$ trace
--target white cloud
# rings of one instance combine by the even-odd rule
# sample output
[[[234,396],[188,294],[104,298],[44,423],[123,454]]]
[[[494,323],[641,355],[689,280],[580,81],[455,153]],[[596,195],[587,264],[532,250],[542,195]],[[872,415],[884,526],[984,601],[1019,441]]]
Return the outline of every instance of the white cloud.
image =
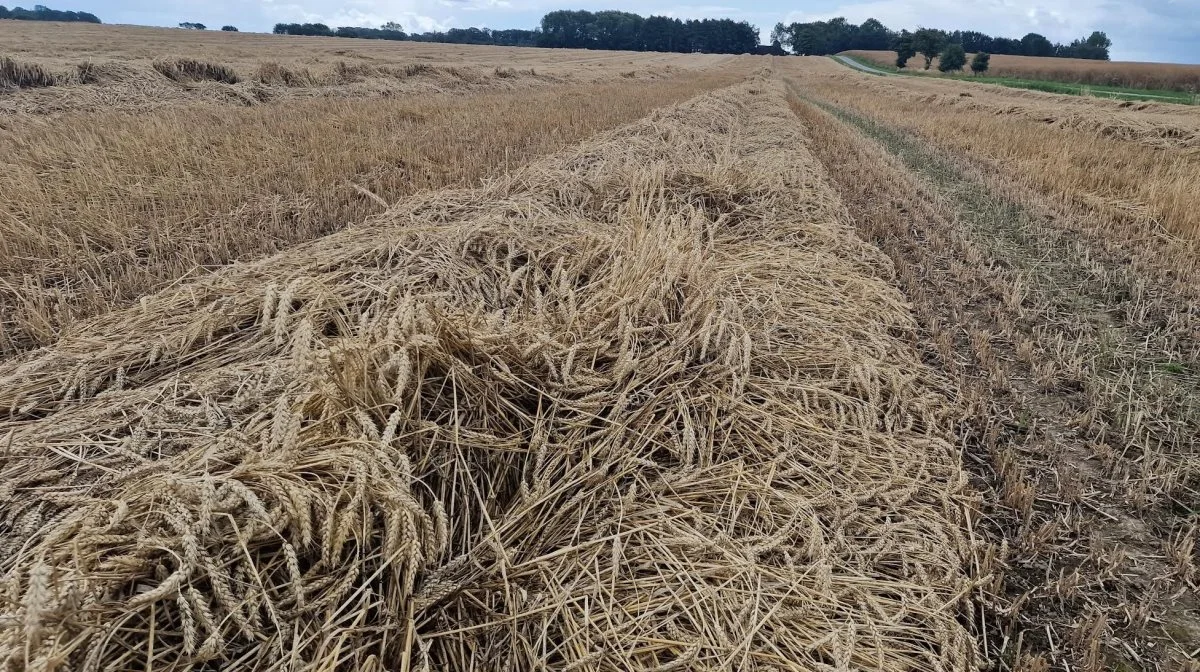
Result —
[[[390,21],[399,22],[407,32],[443,31],[455,24],[453,16],[447,16],[437,0],[353,0],[335,5],[323,0],[301,0],[282,5],[269,0],[260,0],[263,4],[263,12],[277,22],[320,22],[332,27],[345,26],[378,27]],[[507,0],[494,0],[502,3]]]

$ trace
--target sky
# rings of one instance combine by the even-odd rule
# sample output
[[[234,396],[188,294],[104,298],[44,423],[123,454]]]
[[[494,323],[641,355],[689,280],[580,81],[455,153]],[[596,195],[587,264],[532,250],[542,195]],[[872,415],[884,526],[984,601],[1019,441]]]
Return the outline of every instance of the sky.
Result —
[[[680,4],[679,0],[211,0],[201,3],[189,0],[42,0],[52,8],[91,11],[107,23],[173,26],[182,21],[202,22],[212,28],[232,23],[244,31],[268,31],[277,22],[320,22],[334,27],[346,25],[374,27],[396,20],[408,31],[443,30],[450,27],[533,28],[544,13],[556,9],[611,9],[684,18],[729,18],[748,21],[760,28],[764,41],[776,22],[823,20],[842,15],[855,24],[874,17],[893,29],[925,27],[982,31],[990,35],[1019,38],[1029,32],[1039,32],[1055,42],[1066,42],[1104,29],[1115,44],[1111,51],[1114,60],[1126,60],[1200,63],[1200,0],[912,0],[900,2],[889,0],[808,0],[802,4],[777,0],[714,0],[715,4]]]

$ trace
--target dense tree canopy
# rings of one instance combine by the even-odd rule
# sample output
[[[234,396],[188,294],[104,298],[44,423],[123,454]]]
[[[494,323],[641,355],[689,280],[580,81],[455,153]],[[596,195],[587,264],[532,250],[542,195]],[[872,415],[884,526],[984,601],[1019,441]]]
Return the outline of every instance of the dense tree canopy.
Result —
[[[542,19],[539,46],[644,51],[719,53],[753,53],[758,46],[758,30],[748,23],[724,19],[681,20],[676,18],[657,16],[644,18],[636,14],[612,10],[596,12],[577,10],[561,10],[548,13]]]
[[[1022,38],[1021,42],[1023,55],[1041,57],[1049,57],[1055,55],[1055,46],[1045,37],[1036,33],[1029,33]]]
[[[333,33],[339,37],[366,39],[403,40],[408,36],[401,30],[397,28],[380,28],[340,27]]]
[[[0,19],[31,20],[71,22],[102,23],[94,14],[86,12],[64,11],[51,9],[42,5],[35,5],[34,9],[28,10],[21,7],[16,7],[9,9],[0,4]]]
[[[920,28],[912,35],[912,48],[924,58],[924,66],[927,71],[930,67],[932,60],[938,56],[950,41],[945,32],[935,29]]]
[[[462,44],[471,44],[505,46],[536,46],[538,39],[538,32],[534,30],[514,29],[498,30],[470,27],[472,28],[452,28],[446,31],[436,31],[410,35],[410,39],[414,41]]]
[[[381,28],[340,27],[336,31],[323,24],[278,24],[273,28],[276,34],[325,36],[507,46],[531,46],[645,51],[723,53],[754,53],[759,46],[757,29],[745,22],[736,22],[726,19],[683,20],[658,16],[646,18],[628,12],[612,11],[589,12],[562,10],[548,13],[542,20],[539,30],[492,30],[485,28],[455,28],[444,31],[405,35],[398,24],[390,23]]]
[[[939,55],[939,64],[938,69],[942,72],[956,72],[961,71],[966,64],[967,60],[965,51],[961,45],[956,43],[949,43]]]
[[[455,28],[444,31],[408,34],[404,32],[401,25],[395,22],[388,22],[380,28],[350,27],[340,27],[335,30],[324,24],[300,24],[296,23],[276,24],[273,32],[277,34],[319,36],[331,36],[362,39],[405,40],[427,42],[508,46],[537,46],[539,32],[532,30],[492,30],[485,28]]]
[[[942,42],[932,53],[937,54],[946,44],[958,44],[967,52],[1108,60],[1111,42],[1105,33],[1097,31],[1087,38],[1074,40],[1070,45],[1054,44],[1042,35],[1031,33],[1020,39],[993,37],[977,31],[946,31],[935,29],[919,29],[914,33],[892,31],[877,20],[871,18],[857,26],[840,17],[829,20],[805,23],[777,24],[771,35],[795,53],[811,55],[827,55],[849,50],[879,50],[894,49],[901,53],[898,62],[905,62],[916,53],[926,53],[921,47]],[[914,45],[910,42],[923,34],[922,45]],[[915,53],[907,53],[911,45]]]

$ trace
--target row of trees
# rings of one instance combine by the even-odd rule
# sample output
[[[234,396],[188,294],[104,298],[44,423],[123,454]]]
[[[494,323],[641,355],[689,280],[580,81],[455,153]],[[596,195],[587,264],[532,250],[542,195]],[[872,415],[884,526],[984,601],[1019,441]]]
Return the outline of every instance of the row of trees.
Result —
[[[64,11],[51,9],[42,5],[36,5],[32,10],[16,7],[9,9],[0,4],[0,19],[31,20],[68,22],[82,22],[100,24],[101,20],[93,14],[86,12]]]
[[[461,28],[407,35],[397,23],[389,23],[380,28],[341,27],[334,29],[322,23],[280,23],[273,28],[275,34],[322,36],[508,46],[536,46],[556,48],[580,48],[642,51],[724,53],[753,53],[758,46],[758,30],[748,23],[722,19],[683,20],[659,16],[643,17],[628,12],[612,11],[588,12],[590,11],[553,11],[544,16],[537,30],[492,30],[485,28]]]
[[[196,22],[183,22],[178,24],[179,28],[190,30],[196,30],[200,31],[207,30],[207,26],[205,24]],[[238,27],[230,25],[225,25],[220,30],[224,32],[239,32]]]
[[[924,68],[928,70],[934,58],[939,58],[939,69],[945,71],[960,70],[965,62],[965,50],[988,56],[989,52],[980,49],[978,45],[969,46],[956,39],[954,34],[934,29],[920,28],[916,32],[902,31],[893,43],[892,47],[897,53],[896,67],[905,68],[908,60],[919,54],[924,58]],[[1103,32],[1096,32],[1081,44],[1086,45],[1080,49],[1103,50],[1105,58],[1111,42]],[[1032,34],[1024,40],[1031,52],[1036,52],[1042,48],[1041,41],[1047,41],[1040,35]],[[942,66],[946,63],[947,52],[951,54],[952,61],[959,64],[948,69]],[[1028,55],[1048,56],[1042,49],[1043,53],[1029,53]],[[958,53],[964,53],[963,62],[959,62]]]
[[[745,21],[738,22],[728,19],[683,20],[660,16],[643,17],[632,13],[616,11],[602,11],[598,12],[561,10],[548,13],[542,19],[539,46],[552,47],[668,52],[737,53],[753,53],[759,44],[757,29]]]
[[[770,39],[779,41],[796,53],[812,55],[834,54],[849,50],[880,50],[897,49],[898,42],[905,37],[923,33],[933,33],[940,46],[935,55],[948,44],[959,44],[966,52],[1049,57],[1061,57],[1108,60],[1111,43],[1106,34],[1098,31],[1086,38],[1077,39],[1068,45],[1055,44],[1040,34],[1030,33],[1020,39],[993,37],[977,31],[948,31],[922,28],[915,32],[891,30],[876,19],[869,19],[860,25],[855,25],[840,17],[831,20],[805,23],[776,24]]]
[[[410,34],[409,39],[414,41],[459,44],[491,45],[500,46],[523,46],[527,47],[538,46],[540,35],[538,30],[515,29],[494,30],[486,28],[469,27],[471,28],[452,28],[445,31],[434,31]]]
[[[948,43],[937,56],[939,61],[938,67],[940,71],[948,73],[961,71],[967,64],[967,55],[962,45],[957,43]],[[977,75],[985,73],[990,67],[990,54],[983,52],[977,52],[970,62],[972,72]],[[911,47],[906,50],[898,52],[897,65],[904,68],[903,62],[915,55],[911,51]],[[930,61],[927,57],[926,68],[928,69]]]
[[[356,38],[368,39],[403,40],[408,38],[399,23],[390,22],[379,28],[351,27],[340,27],[335,30],[322,23],[280,23],[275,25],[273,31],[276,34]]]
[[[540,33],[534,30],[493,30],[485,28],[455,28],[444,31],[436,31],[421,33],[405,33],[401,25],[395,22],[388,22],[380,28],[352,27],[339,27],[335,29],[321,23],[281,23],[275,25],[273,32],[277,34],[354,38],[363,39],[402,40],[428,42],[506,46],[537,46]]]

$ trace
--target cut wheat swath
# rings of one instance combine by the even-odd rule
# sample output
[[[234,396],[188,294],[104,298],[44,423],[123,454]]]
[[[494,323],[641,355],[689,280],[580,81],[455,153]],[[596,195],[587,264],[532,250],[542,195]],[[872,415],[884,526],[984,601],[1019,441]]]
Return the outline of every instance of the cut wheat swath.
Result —
[[[852,233],[775,82],[755,81],[672,108],[481,189],[424,194],[361,226],[151,297],[49,348],[0,365],[0,433],[7,451],[0,470],[0,655],[15,668],[140,669],[672,670],[973,669],[976,645],[956,618],[971,587],[964,574],[963,474],[947,438],[954,406],[900,335],[915,328],[883,256]]]

